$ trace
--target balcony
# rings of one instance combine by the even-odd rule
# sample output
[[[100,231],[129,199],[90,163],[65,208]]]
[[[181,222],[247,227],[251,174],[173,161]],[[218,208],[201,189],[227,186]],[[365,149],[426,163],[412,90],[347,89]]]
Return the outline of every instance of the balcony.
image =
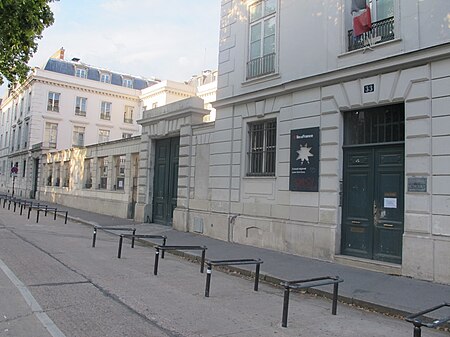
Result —
[[[372,45],[388,41],[394,39],[394,16],[389,18],[385,19],[372,23],[372,28],[371,30],[356,37],[353,34],[353,30],[348,30],[348,51],[356,50]]]
[[[81,110],[79,107],[76,107],[75,110],[75,115],[79,116],[86,117],[86,111]]]
[[[257,58],[247,62],[247,80],[251,79],[270,74],[275,72],[275,53],[271,53],[262,57]]]
[[[133,119],[131,118],[124,118],[124,123],[132,124],[133,123]]]
[[[108,113],[101,113],[100,116],[101,119],[105,120],[109,120],[111,119],[111,115]]]

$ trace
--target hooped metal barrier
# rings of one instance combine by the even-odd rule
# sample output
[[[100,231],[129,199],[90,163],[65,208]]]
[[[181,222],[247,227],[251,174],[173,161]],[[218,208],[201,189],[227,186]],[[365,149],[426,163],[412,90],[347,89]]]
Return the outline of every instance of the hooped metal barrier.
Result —
[[[97,231],[100,230],[106,230],[125,231],[131,231],[133,234],[133,236],[136,232],[136,228],[124,227],[117,227],[111,226],[113,227],[94,226],[93,232],[92,247],[95,248],[96,244]],[[132,246],[130,247],[134,248],[134,237],[132,240]]]
[[[48,209],[48,205],[40,204],[41,203],[33,204],[34,203],[30,204],[29,208],[28,209],[28,217],[26,218],[30,219],[31,211],[33,209],[40,210],[44,210],[44,212],[47,207]]]
[[[173,245],[171,246],[156,246],[154,269],[154,275],[157,275],[158,271],[159,257],[159,253],[160,249],[163,252],[167,250],[174,250],[185,251],[200,250],[202,251],[200,272],[202,273],[204,272],[204,268],[206,251],[207,247],[205,246],[199,246]]]
[[[167,237],[163,235],[142,234],[135,234],[133,231],[133,234],[121,234],[119,238],[118,258],[122,258],[121,257],[123,238],[130,238],[132,239],[132,243],[131,247],[134,248],[134,240],[137,238],[155,239],[159,239],[163,240],[163,242],[162,246],[165,246],[166,244]],[[161,258],[164,258],[164,250],[162,256]]]
[[[254,291],[258,291],[259,280],[260,268],[260,264],[264,262],[260,259],[230,259],[226,260],[210,260],[206,261],[207,268],[207,272],[205,290],[205,297],[209,297],[210,289],[210,285],[212,273],[212,266],[219,266],[242,265],[256,265],[255,270],[255,274]]]
[[[443,303],[436,306],[414,314],[409,316],[405,318],[406,321],[412,323],[414,326],[413,333],[413,337],[421,337],[421,327],[435,328],[446,323],[450,321],[450,316],[445,318],[436,319],[430,322],[430,320],[423,317],[424,315],[445,307],[450,307],[450,303]]]
[[[322,277],[300,280],[294,281],[290,281],[282,282],[281,285],[284,286],[284,299],[283,304],[282,323],[282,327],[287,327],[288,312],[289,302],[290,289],[306,289],[321,286],[334,284],[332,306],[332,315],[336,315],[337,311],[338,288],[338,284],[345,281],[338,276],[325,276],[327,277]]]
[[[56,216],[57,208],[52,207],[48,207],[46,204],[45,208],[37,208],[36,211],[37,215],[36,216],[36,223],[40,222],[39,221],[40,212],[44,212],[44,215],[47,216],[47,214],[50,210],[51,211],[55,213],[54,220],[56,220]]]

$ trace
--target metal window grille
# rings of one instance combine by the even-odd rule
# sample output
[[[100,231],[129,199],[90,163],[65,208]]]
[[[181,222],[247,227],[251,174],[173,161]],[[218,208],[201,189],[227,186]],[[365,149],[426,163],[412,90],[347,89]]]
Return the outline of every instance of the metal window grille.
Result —
[[[267,121],[249,124],[249,141],[250,143],[248,155],[248,162],[249,162],[247,175],[252,176],[275,176],[276,148],[276,119]]]
[[[345,118],[344,139],[345,145],[351,145],[374,144],[381,143],[400,142],[404,141],[405,136],[404,125],[404,104],[395,104],[397,105],[386,106],[349,112],[345,114]]]

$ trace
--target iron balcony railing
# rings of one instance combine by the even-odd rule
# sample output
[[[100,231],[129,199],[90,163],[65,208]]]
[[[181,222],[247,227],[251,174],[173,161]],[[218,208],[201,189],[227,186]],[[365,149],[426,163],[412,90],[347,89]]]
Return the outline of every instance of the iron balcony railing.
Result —
[[[111,115],[108,113],[101,113],[100,116],[101,119],[105,120],[109,120],[111,119]]]
[[[247,80],[265,75],[267,75],[275,72],[275,53],[271,53],[255,59],[251,60],[247,63]]]
[[[132,124],[133,123],[133,119],[131,118],[124,118],[124,123]]]
[[[360,35],[355,37],[352,30],[348,30],[348,51],[360,49],[371,45],[380,43],[394,39],[394,17],[391,17],[372,23],[372,28],[371,30]]]

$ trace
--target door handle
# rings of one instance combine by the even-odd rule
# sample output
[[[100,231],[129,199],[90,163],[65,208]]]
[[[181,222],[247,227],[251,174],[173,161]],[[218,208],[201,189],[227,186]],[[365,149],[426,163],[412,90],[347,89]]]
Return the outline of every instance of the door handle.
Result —
[[[390,228],[395,226],[392,224],[386,224],[386,223],[382,225],[385,227],[389,227]]]
[[[361,224],[361,222],[359,221],[352,220],[351,223],[354,224]]]

